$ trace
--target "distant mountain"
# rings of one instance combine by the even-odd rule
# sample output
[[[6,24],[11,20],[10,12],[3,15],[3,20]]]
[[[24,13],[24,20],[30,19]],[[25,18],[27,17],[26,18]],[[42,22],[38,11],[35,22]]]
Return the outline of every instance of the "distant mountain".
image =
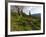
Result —
[[[40,18],[41,14],[39,13],[37,14],[32,14],[32,16],[39,16]]]

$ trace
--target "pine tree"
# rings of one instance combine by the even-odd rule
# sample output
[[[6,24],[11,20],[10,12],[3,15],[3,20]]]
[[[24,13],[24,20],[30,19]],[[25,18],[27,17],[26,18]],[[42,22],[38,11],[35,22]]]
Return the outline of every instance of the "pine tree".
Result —
[[[20,15],[19,11],[20,9],[18,7],[18,14]]]
[[[31,16],[31,11],[29,9],[29,16]]]

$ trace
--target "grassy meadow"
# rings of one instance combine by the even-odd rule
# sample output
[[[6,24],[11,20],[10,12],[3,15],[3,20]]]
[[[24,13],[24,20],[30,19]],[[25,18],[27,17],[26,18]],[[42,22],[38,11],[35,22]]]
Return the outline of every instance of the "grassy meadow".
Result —
[[[29,12],[29,15],[27,15],[23,12],[17,13],[19,12],[11,12],[11,31],[26,31],[35,30],[39,30],[40,28],[41,23],[40,19],[40,15],[39,17],[40,14],[37,14],[33,15],[35,14],[31,15]]]

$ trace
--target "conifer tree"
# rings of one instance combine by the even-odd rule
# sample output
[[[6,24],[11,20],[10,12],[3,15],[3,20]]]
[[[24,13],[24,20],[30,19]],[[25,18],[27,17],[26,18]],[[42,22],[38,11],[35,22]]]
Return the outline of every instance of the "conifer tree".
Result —
[[[31,16],[31,11],[29,9],[29,16]]]
[[[18,14],[20,15],[19,11],[20,9],[18,7]]]

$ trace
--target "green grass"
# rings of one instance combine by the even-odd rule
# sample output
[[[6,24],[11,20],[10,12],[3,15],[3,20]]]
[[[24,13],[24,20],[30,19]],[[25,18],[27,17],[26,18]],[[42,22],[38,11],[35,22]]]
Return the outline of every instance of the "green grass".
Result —
[[[35,30],[39,30],[40,28],[40,22],[39,17],[32,18],[31,16],[23,14],[23,12],[21,15],[17,15],[19,14],[15,12],[11,12],[11,31],[22,31]],[[34,19],[34,20],[33,21],[33,19]],[[30,23],[31,22],[33,23]]]

